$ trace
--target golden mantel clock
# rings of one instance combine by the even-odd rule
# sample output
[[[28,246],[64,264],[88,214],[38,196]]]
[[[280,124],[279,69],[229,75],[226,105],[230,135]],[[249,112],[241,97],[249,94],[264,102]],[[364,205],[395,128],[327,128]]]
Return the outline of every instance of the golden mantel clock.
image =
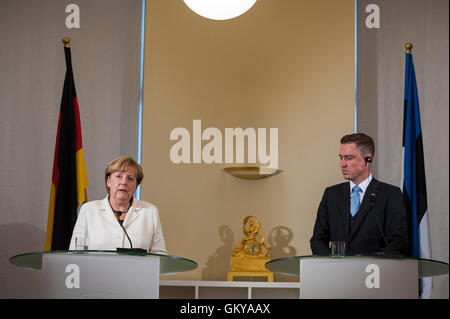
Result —
[[[243,222],[243,229],[244,237],[237,246],[234,247],[231,259],[230,260],[230,270],[228,273],[228,281],[233,281],[234,276],[263,276],[268,278],[268,281],[273,281],[273,273],[265,268],[265,263],[269,261],[268,255],[272,248],[266,246],[264,236],[259,235],[259,231],[261,227],[260,221],[254,216],[247,216]]]

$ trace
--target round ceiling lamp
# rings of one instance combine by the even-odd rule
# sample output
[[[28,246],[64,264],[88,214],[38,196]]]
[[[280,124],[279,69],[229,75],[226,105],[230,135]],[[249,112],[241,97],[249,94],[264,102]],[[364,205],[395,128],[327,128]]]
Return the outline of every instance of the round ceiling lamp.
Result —
[[[199,15],[209,19],[218,20],[225,20],[234,18],[241,15],[247,11],[255,4],[256,0],[184,0],[184,3],[192,10]]]

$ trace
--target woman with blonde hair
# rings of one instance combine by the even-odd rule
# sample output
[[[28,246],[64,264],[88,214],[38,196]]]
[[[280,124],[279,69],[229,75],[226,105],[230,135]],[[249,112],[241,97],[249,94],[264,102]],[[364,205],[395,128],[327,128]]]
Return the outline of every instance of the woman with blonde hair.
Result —
[[[73,232],[69,250],[75,250],[75,239],[82,239],[87,240],[89,250],[115,250],[119,248],[128,248],[135,247],[142,248],[151,253],[162,254],[167,254],[165,243],[157,207],[150,203],[135,198],[134,194],[138,185],[142,182],[144,176],[142,168],[132,157],[120,156],[109,163],[105,170],[105,183],[107,195],[104,199],[87,202],[81,206]]]

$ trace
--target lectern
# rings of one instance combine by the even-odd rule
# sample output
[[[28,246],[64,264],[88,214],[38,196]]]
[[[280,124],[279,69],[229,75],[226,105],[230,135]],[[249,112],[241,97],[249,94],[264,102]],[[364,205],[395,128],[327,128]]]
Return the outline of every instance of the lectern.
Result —
[[[449,264],[433,260],[378,256],[346,256],[342,257],[297,256],[270,260],[265,267],[274,272],[300,277],[300,298],[312,299],[328,298],[332,299],[355,298],[367,299],[371,298],[390,299],[409,299],[418,298],[418,290],[419,278],[448,274]]]
[[[172,274],[197,269],[197,263],[188,259],[169,255],[149,254],[119,253],[112,251],[92,251],[56,251],[27,253],[11,257],[10,263],[25,268],[42,271],[42,298],[74,298],[136,298],[154,299],[159,298],[159,274]]]

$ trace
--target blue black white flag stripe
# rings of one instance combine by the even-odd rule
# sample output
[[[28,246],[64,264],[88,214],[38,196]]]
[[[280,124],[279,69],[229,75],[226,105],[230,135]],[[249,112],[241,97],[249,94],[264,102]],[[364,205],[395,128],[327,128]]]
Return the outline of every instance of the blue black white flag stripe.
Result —
[[[407,214],[409,234],[408,238],[409,252],[413,258],[423,258],[430,259],[430,246],[428,226],[427,203],[427,195],[424,160],[423,145],[421,126],[418,94],[412,54],[410,52],[412,45],[408,48],[407,44],[405,75],[404,109],[403,132],[403,195],[406,212]],[[431,278],[427,278],[421,281],[419,289],[422,298],[429,298],[431,293]]]

